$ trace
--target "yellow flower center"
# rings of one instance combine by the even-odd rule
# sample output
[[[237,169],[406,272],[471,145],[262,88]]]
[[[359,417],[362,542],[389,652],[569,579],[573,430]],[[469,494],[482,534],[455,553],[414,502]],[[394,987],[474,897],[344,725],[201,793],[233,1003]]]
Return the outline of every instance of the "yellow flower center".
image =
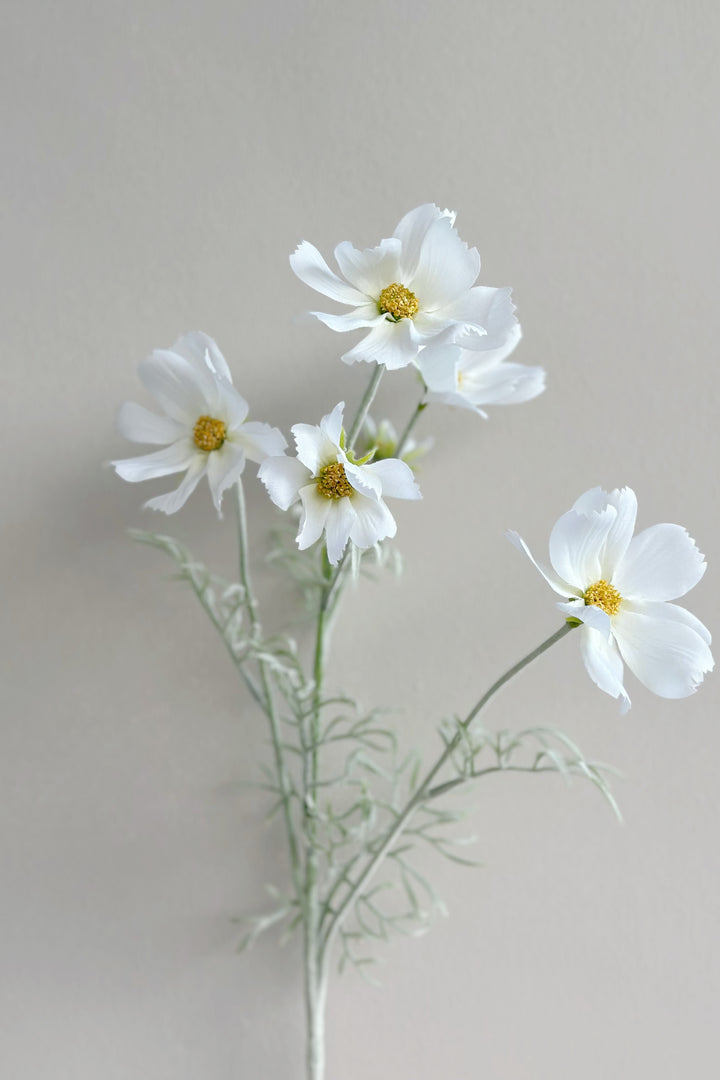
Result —
[[[343,463],[336,462],[325,466],[321,469],[317,479],[317,490],[324,497],[330,499],[338,499],[352,495],[354,490],[347,479]]]
[[[193,436],[194,443],[198,449],[208,452],[219,449],[224,443],[226,436],[226,426],[224,422],[218,419],[207,416],[200,416],[194,425]]]
[[[378,299],[378,312],[387,314],[391,320],[396,322],[408,317],[412,318],[419,311],[419,304],[415,294],[405,286],[399,283],[392,283],[383,289]]]
[[[622,597],[616,588],[605,580],[601,579],[587,588],[583,595],[585,604],[599,607],[610,616],[617,615],[622,601]]]

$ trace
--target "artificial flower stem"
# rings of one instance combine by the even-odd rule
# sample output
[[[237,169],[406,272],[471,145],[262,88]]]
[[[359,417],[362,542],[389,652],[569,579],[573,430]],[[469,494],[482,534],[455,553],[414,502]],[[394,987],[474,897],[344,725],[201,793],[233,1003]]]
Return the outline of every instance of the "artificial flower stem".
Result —
[[[282,750],[282,743],[274,696],[264,660],[258,658],[258,663],[264,710],[269,720],[276,770],[280,791],[293,878],[298,896],[301,888],[300,865],[298,846],[292,819],[290,790],[288,784],[288,775]],[[240,582],[244,590],[246,605],[251,625],[251,637],[254,642],[260,641],[261,633],[257,605],[251,583],[248,558],[247,517],[242,477],[235,483],[235,501],[238,539],[238,554]]]
[[[378,850],[370,859],[338,907],[325,932],[322,944],[322,955],[324,959],[345,916],[363,887],[370,879],[402,831],[415,810],[430,797],[433,782],[461,741],[462,733],[458,732],[450,742],[429,771],[414,794],[408,801],[384,837]],[[566,622],[562,627],[523,658],[500,677],[479,700],[461,723],[461,728],[466,729],[495,694],[510,680],[558,641],[567,635],[575,627]]]
[[[375,369],[361,401],[347,437],[346,445],[348,450],[352,450],[366,416],[376,394],[377,390],[385,369],[385,364],[376,364]]]
[[[429,403],[421,400],[418,404],[400,438],[397,445],[394,456],[400,459],[411,434],[421,414]]]

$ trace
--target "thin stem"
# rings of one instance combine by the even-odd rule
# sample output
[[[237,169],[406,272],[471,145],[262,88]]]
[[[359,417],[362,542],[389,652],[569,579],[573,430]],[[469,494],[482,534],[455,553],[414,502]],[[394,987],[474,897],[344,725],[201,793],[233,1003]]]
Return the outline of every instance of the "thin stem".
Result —
[[[463,734],[460,730],[447,745],[427,774],[414,794],[410,798],[385,835],[377,851],[371,857],[337,909],[326,930],[322,944],[322,952],[326,954],[344,917],[364,886],[370,879],[418,806],[429,798],[435,778],[460,743]],[[562,627],[502,675],[479,700],[461,723],[461,729],[466,730],[475,718],[496,693],[510,680],[575,627],[566,622]]]
[[[292,872],[298,898],[301,894],[300,869],[298,846],[292,819],[290,787],[282,749],[282,741],[274,696],[265,661],[259,658],[258,665],[263,699],[261,703],[269,720],[276,770],[281,797],[283,814],[289,849]],[[235,501],[237,522],[239,570],[240,582],[245,592],[245,601],[251,625],[251,638],[256,643],[262,638],[257,603],[253,592],[248,561],[247,517],[242,481],[240,477],[235,485]]]
[[[352,450],[368,411],[373,401],[385,369],[385,364],[377,364],[370,381],[367,387],[347,436],[346,447],[348,450]]]
[[[418,404],[400,438],[395,451],[395,457],[401,458],[412,431],[420,416],[427,406],[427,402],[421,400]]]

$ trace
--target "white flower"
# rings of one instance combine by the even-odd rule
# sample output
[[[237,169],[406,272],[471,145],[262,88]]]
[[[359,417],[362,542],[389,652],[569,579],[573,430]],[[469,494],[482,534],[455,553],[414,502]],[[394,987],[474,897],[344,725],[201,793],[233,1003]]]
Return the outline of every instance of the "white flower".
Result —
[[[361,454],[373,453],[373,461],[397,457],[397,449],[400,437],[390,419],[382,419],[378,424],[368,415],[365,419],[359,437],[359,450]],[[426,454],[434,444],[434,439],[430,436],[419,442],[412,437],[406,438],[401,457],[414,471],[418,459]]]
[[[545,373],[543,369],[505,361],[521,337],[519,324],[502,347],[481,352],[454,345],[431,345],[422,350],[416,362],[427,388],[426,400],[467,408],[487,419],[487,414],[481,406],[522,403],[538,396],[545,388]]]
[[[383,460],[369,464],[353,461],[343,448],[344,438],[342,427],[344,402],[322,419],[319,426],[296,424],[292,429],[297,449],[297,457],[270,457],[263,463],[258,473],[273,502],[285,511],[300,499],[302,507],[297,543],[301,550],[308,548],[325,532],[329,562],[334,565],[338,563],[349,539],[362,550],[396,534],[396,522],[382,499],[384,495],[407,499],[420,499],[421,495],[408,465],[398,460]]]
[[[709,631],[693,614],[669,601],[685,595],[700,580],[706,568],[705,560],[684,528],[674,524],[657,524],[633,536],[637,507],[635,493],[629,488],[607,492],[598,487],[586,492],[556,524],[551,533],[549,549],[552,571],[537,563],[517,533],[507,533],[514,545],[525,552],[555,591],[567,600],[556,605],[567,617],[583,624],[579,630],[582,656],[589,675],[600,689],[621,700],[624,712],[631,704],[623,685],[623,660],[643,685],[663,698],[680,698],[690,695],[713,666]]]
[[[134,482],[184,472],[185,476],[176,491],[150,499],[145,506],[171,514],[180,509],[203,476],[207,475],[214,504],[219,514],[223,492],[237,480],[243,471],[246,458],[260,464],[267,456],[281,454],[288,444],[279,429],[257,421],[245,422],[249,405],[233,386],[230,370],[215,342],[201,331],[182,335],[171,349],[155,351],[139,365],[139,378],[164,412],[161,416],[135,403],[126,403],[118,410],[117,425],[121,435],[135,442],[162,445],[164,449],[137,457],[111,462],[118,474],[127,481]]]
[[[349,363],[359,360],[383,364],[389,369],[397,369],[414,362],[421,347],[432,341],[459,341],[472,349],[494,349],[502,347],[517,325],[509,288],[473,287],[480,270],[480,255],[460,240],[454,227],[455,213],[427,203],[404,215],[391,238],[382,240],[377,247],[359,252],[348,241],[340,243],[333,252],[344,279],[334,274],[313,244],[303,241],[290,258],[291,267],[301,280],[322,294],[354,309],[346,314],[311,313],[334,330],[342,332],[365,328],[370,332],[342,358]]]

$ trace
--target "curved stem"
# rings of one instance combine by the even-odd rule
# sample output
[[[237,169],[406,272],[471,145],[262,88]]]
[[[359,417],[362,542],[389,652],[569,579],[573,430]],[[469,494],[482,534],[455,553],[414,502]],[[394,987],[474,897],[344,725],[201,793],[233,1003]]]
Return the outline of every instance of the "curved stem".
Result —
[[[462,732],[458,732],[445,748],[386,833],[377,851],[372,855],[337,909],[328,926],[322,942],[322,954],[326,955],[344,917],[364,886],[370,879],[418,806],[430,797],[433,781],[461,741]],[[461,723],[462,729],[466,730],[475,718],[496,693],[517,674],[575,627],[566,622],[562,627],[497,679],[471,710]]]
[[[347,437],[346,448],[352,450],[368,411],[376,394],[377,390],[385,369],[385,365],[378,363],[361,401]]]
[[[399,440],[395,452],[395,457],[401,458],[412,431],[420,416],[429,403],[421,400],[418,404]]]

